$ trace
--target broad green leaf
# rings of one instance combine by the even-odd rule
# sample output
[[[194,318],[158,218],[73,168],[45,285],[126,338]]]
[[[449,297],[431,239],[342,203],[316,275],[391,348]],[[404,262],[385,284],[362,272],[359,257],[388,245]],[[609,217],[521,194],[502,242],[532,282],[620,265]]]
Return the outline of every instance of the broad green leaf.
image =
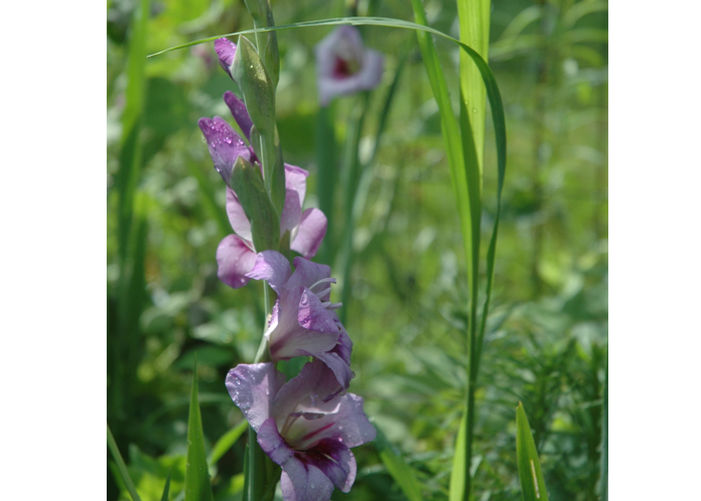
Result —
[[[226,433],[217,441],[213,447],[208,460],[209,465],[215,465],[221,458],[234,444],[246,430],[249,424],[244,420]]]
[[[387,439],[379,427],[374,423],[377,433],[376,439],[373,443],[381,459],[387,470],[409,501],[422,501],[424,498],[422,494],[422,487],[418,479],[417,473],[404,459],[400,454]]]
[[[516,410],[516,424],[517,428],[516,443],[517,462],[522,495],[523,501],[547,501],[548,497],[535,444],[527,417],[521,401],[519,403]]]
[[[466,53],[460,52],[460,87],[461,99],[472,126],[472,130],[480,174],[483,170],[484,131],[486,112],[485,91],[480,73]],[[489,41],[490,13],[491,0],[457,0],[460,31],[460,41],[471,46],[483,59],[487,59]]]
[[[264,186],[259,167],[251,164],[241,157],[238,158],[231,175],[231,186],[236,193],[243,208],[251,224],[252,237],[255,248],[259,251],[278,248],[280,228],[279,219],[272,205]]]
[[[107,439],[108,447],[116,464],[122,482],[127,489],[133,501],[141,501],[134,484],[129,474],[128,470],[119,450],[119,449],[108,425],[107,426]]]
[[[186,472],[185,477],[185,501],[212,501],[213,497],[211,489],[205,451],[204,438],[198,398],[197,367],[196,363],[193,372],[192,388],[189,412],[187,438],[188,443]]]

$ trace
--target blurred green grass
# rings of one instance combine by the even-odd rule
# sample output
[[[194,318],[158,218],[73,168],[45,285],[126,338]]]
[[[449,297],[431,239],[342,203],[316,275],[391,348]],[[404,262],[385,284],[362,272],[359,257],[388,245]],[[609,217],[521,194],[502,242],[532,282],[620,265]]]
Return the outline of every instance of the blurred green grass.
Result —
[[[561,0],[541,3],[514,0],[493,4],[490,60],[504,99],[508,133],[508,161],[492,309],[484,351],[478,400],[476,499],[513,499],[518,496],[513,410],[520,399],[528,410],[551,499],[597,499],[607,322],[607,63],[605,2]],[[233,85],[219,68],[212,47],[204,45],[149,60],[145,65],[146,89],[140,135],[142,163],[137,184],[139,212],[147,227],[143,265],[145,284],[133,333],[137,352],[132,366],[122,368],[134,381],[118,409],[108,380],[108,418],[143,500],[158,498],[171,471],[171,494],[182,491],[191,367],[197,354],[203,424],[208,448],[242,419],[223,387],[227,369],[253,359],[263,319],[260,289],[255,283],[235,292],[217,281],[214,254],[218,241],[229,232],[224,210],[224,192],[196,123],[199,116],[228,115],[220,96]],[[365,398],[367,411],[420,474],[429,499],[445,499],[451,456],[464,393],[463,331],[467,313],[461,238],[437,112],[412,32],[364,28],[365,44],[386,53],[386,73],[379,89],[372,94],[360,152],[370,152],[384,96],[403,49],[412,46],[378,152],[364,210],[355,227],[355,259],[346,328],[354,341],[352,390]],[[327,32],[326,28],[280,33],[281,71],[276,110],[285,160],[310,170],[307,204],[314,205],[316,175],[314,134],[317,110],[313,47]],[[135,1],[113,0],[108,3],[108,126],[108,340],[120,335],[114,320],[119,307],[118,284],[124,272],[118,258],[116,181],[118,177],[130,23]],[[146,43],[148,53],[188,40],[251,26],[241,1],[175,0],[151,4]],[[351,494],[334,493],[334,499],[404,499],[371,445],[357,449],[359,475]],[[232,499],[241,480],[243,440],[223,456],[212,472],[216,499]],[[310,1],[273,4],[277,23],[343,15],[344,2]],[[456,36],[456,7],[448,2],[428,1],[425,6],[432,26]],[[457,50],[443,41],[436,41],[452,94],[457,94]],[[409,5],[396,1],[361,3],[359,14],[370,3],[376,15],[412,19]],[[344,138],[347,120],[361,97],[341,98],[334,106],[337,137]],[[488,123],[485,144],[485,191],[493,191],[496,181],[492,131]],[[127,499],[110,476],[109,499]],[[493,199],[487,197],[484,219],[494,216]],[[514,19],[533,19],[517,34]]]

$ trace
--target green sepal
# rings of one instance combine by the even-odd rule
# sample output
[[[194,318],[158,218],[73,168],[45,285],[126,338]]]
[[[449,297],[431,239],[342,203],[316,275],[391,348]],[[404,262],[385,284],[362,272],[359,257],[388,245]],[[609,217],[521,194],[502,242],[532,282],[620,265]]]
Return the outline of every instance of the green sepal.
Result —
[[[516,424],[517,428],[516,441],[516,447],[518,470],[523,501],[548,501],[548,497],[535,443],[525,411],[520,401],[516,410]]]
[[[278,215],[281,216],[284,205],[285,197],[285,176],[284,165],[277,128],[275,128],[272,137],[263,137],[254,125],[251,129],[250,133],[251,137],[251,144],[254,150],[263,163],[264,181],[264,185],[269,194]],[[270,184],[266,181],[271,178]]]
[[[235,192],[250,222],[253,241],[256,251],[260,252],[264,250],[278,250],[280,228],[279,218],[271,203],[265,188],[259,167],[248,162],[243,157],[238,157],[231,176],[231,187]]]
[[[232,69],[232,74],[241,89],[245,103],[252,121],[257,132],[251,134],[251,143],[259,158],[263,167],[264,185],[277,212],[278,216],[282,213],[285,197],[285,176],[279,137],[275,120],[275,101],[274,86],[264,65],[254,45],[246,37],[240,36]]]
[[[256,34],[256,42],[259,52],[262,56],[264,65],[267,70],[273,84],[273,88],[276,88],[279,78],[279,54],[276,33],[272,31],[264,34]],[[271,7],[268,0],[244,0],[246,7],[253,19],[255,27],[265,27],[274,26],[274,20]]]
[[[254,124],[264,135],[271,134],[275,126],[275,97],[272,82],[265,68],[253,43],[244,36],[239,36],[236,53],[232,67],[232,76],[241,89],[250,117]]]

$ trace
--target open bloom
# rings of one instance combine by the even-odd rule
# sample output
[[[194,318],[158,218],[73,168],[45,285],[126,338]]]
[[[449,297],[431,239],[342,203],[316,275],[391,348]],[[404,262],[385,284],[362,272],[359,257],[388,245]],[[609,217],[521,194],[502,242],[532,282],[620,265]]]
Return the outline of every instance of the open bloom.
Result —
[[[325,38],[316,47],[317,75],[320,103],[325,106],[334,96],[354,93],[359,91],[372,89],[379,84],[383,70],[383,57],[379,52],[364,48],[362,40],[357,29],[352,26],[341,26]]]
[[[224,238],[217,248],[218,277],[225,283],[234,288],[242,287],[250,280],[246,275],[252,268],[256,259],[256,250],[253,245],[250,222],[235,192],[228,186],[235,163],[239,156],[250,162],[256,163],[258,159],[254,151],[233,129],[228,122],[217,116],[213,118],[201,118],[198,123],[205,137],[215,168],[227,184],[226,207],[228,218],[235,233]],[[280,238],[285,232],[290,231],[290,247],[309,259],[315,255],[326,233],[327,221],[322,211],[316,208],[312,208],[302,211],[306,190],[306,179],[309,171],[285,163],[286,197],[280,221]],[[227,91],[223,98],[244,135],[249,141],[252,123],[245,106],[233,93]]]
[[[316,360],[305,365],[299,374],[288,382],[276,371],[273,363],[241,364],[230,371],[226,379],[226,386],[231,397],[257,433],[257,441],[265,453],[282,468],[280,486],[285,501],[328,501],[335,487],[346,493],[350,490],[356,476],[356,461],[350,449],[374,439],[376,432],[364,413],[362,398],[354,394],[344,393],[327,367]]]
[[[347,388],[353,373],[350,368],[350,357],[352,344],[335,311],[341,304],[329,302],[331,285],[336,280],[330,277],[330,266],[315,263],[300,257],[294,259],[295,272],[291,271],[288,260],[281,254],[275,251],[260,252],[252,270],[248,273],[248,277],[261,280],[266,280],[279,297],[273,307],[265,335],[268,340],[272,360],[279,360],[302,356],[313,356],[329,367],[342,387]]]

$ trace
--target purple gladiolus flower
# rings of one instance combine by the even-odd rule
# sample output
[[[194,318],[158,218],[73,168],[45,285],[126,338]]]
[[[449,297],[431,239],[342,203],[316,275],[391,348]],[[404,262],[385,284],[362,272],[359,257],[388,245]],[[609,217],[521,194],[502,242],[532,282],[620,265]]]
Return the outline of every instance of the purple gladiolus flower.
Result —
[[[260,252],[252,270],[248,273],[248,277],[261,280],[266,280],[279,297],[273,307],[265,335],[268,340],[271,358],[275,361],[300,356],[312,356],[320,360],[331,370],[342,387],[347,388],[353,375],[350,365],[350,358],[352,343],[334,310],[341,304],[329,302],[331,286],[335,281],[330,275],[330,267],[312,262],[300,257],[294,258],[295,272],[291,271],[289,263],[283,255],[275,251]]]
[[[250,223],[236,194],[229,186],[231,175],[236,161],[239,156],[252,163],[259,161],[255,153],[224,119],[216,116],[212,118],[201,118],[198,123],[205,137],[215,168],[227,184],[226,208],[230,223],[235,233],[224,238],[217,248],[218,276],[223,282],[234,288],[242,287],[250,280],[246,275],[252,268],[256,259],[256,250],[253,246]],[[322,211],[316,208],[312,208],[302,211],[306,190],[306,179],[308,171],[289,164],[285,164],[286,196],[280,222],[280,238],[286,231],[290,232],[290,248],[310,259],[315,255],[326,233],[327,221]],[[243,102],[228,90],[223,98],[244,135],[249,139],[252,122]]]
[[[306,364],[297,376],[285,383],[283,375],[276,371],[273,363],[241,364],[230,371],[226,379],[226,386],[232,399],[257,433],[257,441],[265,453],[282,468],[280,486],[285,501],[328,501],[335,487],[346,493],[350,490],[356,476],[356,461],[350,449],[375,439],[376,432],[363,410],[363,399],[355,394],[344,393],[328,368],[317,360]]]
[[[341,26],[325,38],[316,46],[317,74],[320,101],[323,107],[335,96],[354,93],[359,91],[372,89],[379,84],[383,70],[383,57],[379,52],[364,48],[362,40],[357,29],[352,26]]]

